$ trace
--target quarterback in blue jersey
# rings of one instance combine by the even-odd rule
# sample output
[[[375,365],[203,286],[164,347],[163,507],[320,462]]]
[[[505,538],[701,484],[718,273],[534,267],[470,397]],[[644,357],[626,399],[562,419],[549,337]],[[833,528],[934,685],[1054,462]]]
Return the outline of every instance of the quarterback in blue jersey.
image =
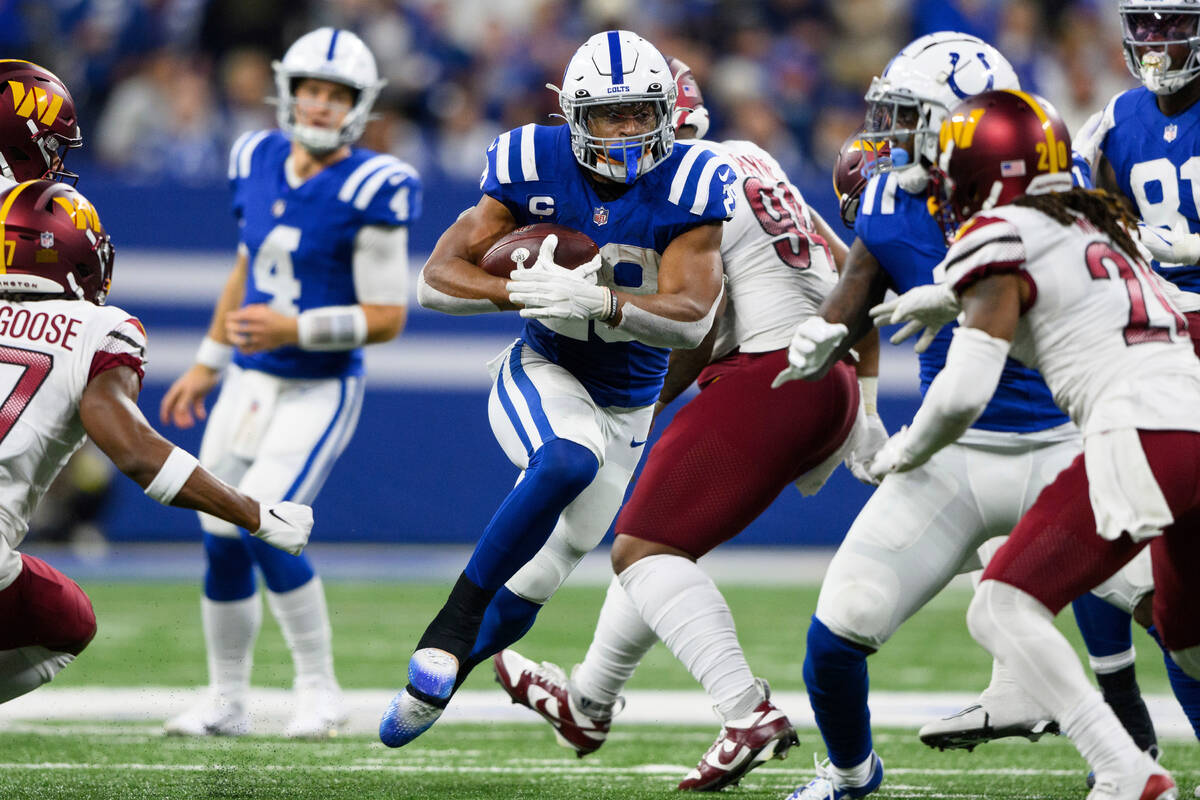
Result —
[[[229,171],[239,232],[238,255],[194,364],[168,391],[160,408],[163,421],[186,427],[205,417],[204,399],[223,377],[224,384],[206,427],[200,454],[201,462],[227,481],[268,500],[312,501],[355,430],[363,397],[362,345],[393,339],[405,325],[407,292],[407,226],[420,213],[421,187],[414,169],[396,158],[355,147],[381,85],[372,54],[357,36],[344,30],[323,27],[298,39],[275,66],[280,130],[245,133],[232,148]],[[254,567],[263,573],[269,605],[280,625],[295,662],[295,712],[284,734],[309,739],[333,734],[345,716],[333,668],[330,625],[323,588],[308,559],[269,551],[231,525],[201,515],[207,563],[202,607],[211,689],[201,704],[167,722],[167,733],[186,735],[236,735],[249,731],[246,703],[254,641],[263,616]]]
[[[859,514],[829,567],[808,633],[804,675],[811,704],[830,757],[811,781],[795,789],[794,799],[862,797],[877,790],[883,781],[883,763],[873,749],[869,720],[867,658],[957,573],[979,568],[978,549],[989,539],[1009,533],[1041,489],[1082,450],[1078,434],[1037,374],[1009,360],[995,398],[970,432],[911,479],[888,474]],[[872,176],[862,193],[854,226],[856,234],[838,284],[816,317],[803,323],[794,336],[783,378],[820,376],[870,325],[869,309],[882,301],[889,287],[901,293],[916,287],[935,304],[942,287],[932,287],[934,267],[945,257],[946,237],[928,209],[929,168],[935,162],[938,130],[948,111],[959,99],[993,88],[1018,88],[1016,75],[1005,58],[987,43],[963,33],[939,32],[911,42],[890,63],[868,92],[867,140],[889,144],[890,168]],[[951,721],[932,723],[921,731],[927,742],[942,747],[970,746],[1003,735],[1038,736],[1054,725],[997,663],[992,682],[976,705]],[[924,391],[944,364],[951,332],[928,330],[921,340],[921,386]],[[872,313],[888,316],[910,293]]]
[[[443,234],[423,270],[417,296],[424,306],[459,314],[518,309],[526,321],[519,338],[489,365],[495,381],[488,406],[493,432],[522,476],[493,517],[444,606],[419,641],[408,667],[408,685],[398,694],[380,722],[380,740],[393,747],[404,745],[432,726],[468,670],[521,637],[579,559],[598,544],[616,514],[646,440],[671,349],[697,347],[711,327],[722,296],[721,230],[734,209],[732,165],[701,143],[675,143],[671,120],[677,89],[666,61],[648,41],[629,31],[608,31],[589,38],[568,63],[559,97],[567,125],[527,125],[500,135],[488,151],[480,201]],[[476,265],[491,244],[520,225],[549,221],[587,233],[600,247],[600,257],[572,272],[554,264],[554,238],[547,237],[532,267],[515,270],[507,280],[487,274]]]
[[[1169,299],[1187,316],[1194,349],[1200,354],[1200,155],[1200,33],[1200,8],[1194,4],[1151,0],[1124,0],[1119,5],[1127,67],[1143,86],[1119,94],[1085,123],[1073,143],[1076,180],[1124,196],[1141,220],[1140,239],[1156,260],[1151,265],[1174,289]],[[1109,674],[1098,675],[1106,695],[1129,690],[1134,654],[1131,640],[1123,638],[1097,650],[1088,645],[1094,670],[1099,663],[1113,668]],[[1200,737],[1200,683],[1186,675],[1165,652],[1164,659],[1173,690],[1196,734]],[[1139,599],[1133,615],[1158,640],[1149,612],[1153,597],[1150,592]],[[1087,613],[1112,614],[1114,610],[1096,605]],[[1076,602],[1076,616],[1085,610]]]

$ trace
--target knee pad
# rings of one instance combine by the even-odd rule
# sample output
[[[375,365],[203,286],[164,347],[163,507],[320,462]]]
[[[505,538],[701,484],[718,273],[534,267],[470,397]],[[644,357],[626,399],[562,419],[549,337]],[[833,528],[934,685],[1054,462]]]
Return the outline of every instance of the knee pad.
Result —
[[[204,579],[204,593],[209,599],[220,602],[241,600],[252,596],[256,590],[252,556],[246,544],[239,538],[229,538],[206,533],[202,538],[207,562],[207,567]]]
[[[94,610],[86,593],[72,580],[40,559],[22,554],[23,569],[8,591],[16,590],[24,605],[15,632],[18,640],[5,646],[40,646],[55,652],[76,655],[83,651],[96,634],[97,626]]]
[[[254,559],[262,571],[266,585],[270,591],[277,593],[287,592],[297,588],[312,580],[315,574],[307,555],[303,553],[295,556],[278,549],[257,538],[246,535],[244,539]]]
[[[1096,596],[1128,614],[1132,614],[1140,601],[1154,589],[1150,551],[1148,546],[1120,570],[1090,592]]]
[[[550,484],[565,496],[574,497],[584,490],[595,478],[600,466],[599,458],[589,449],[578,443],[565,439],[552,439],[544,444],[532,457],[526,476],[526,481],[535,476],[538,481]]]
[[[895,629],[894,613],[898,600],[898,582],[893,574],[868,569],[862,570],[849,569],[840,571],[831,581],[828,575],[820,593],[816,615],[835,635],[876,650],[891,637]]]
[[[571,545],[562,534],[563,526],[561,519],[550,537],[537,553],[504,584],[504,588],[521,599],[540,605],[548,601],[571,573],[587,551],[580,551]]]

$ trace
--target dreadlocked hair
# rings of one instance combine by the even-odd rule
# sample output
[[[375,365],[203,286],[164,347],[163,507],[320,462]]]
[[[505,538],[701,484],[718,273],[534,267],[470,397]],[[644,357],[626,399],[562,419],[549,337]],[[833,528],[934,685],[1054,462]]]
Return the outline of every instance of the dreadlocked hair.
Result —
[[[1036,209],[1065,226],[1074,224],[1079,215],[1084,218],[1112,240],[1120,250],[1133,257],[1138,257],[1139,251],[1129,232],[1137,230],[1137,221],[1118,197],[1106,191],[1073,187],[1069,191],[1021,196],[1013,201],[1014,205]]]

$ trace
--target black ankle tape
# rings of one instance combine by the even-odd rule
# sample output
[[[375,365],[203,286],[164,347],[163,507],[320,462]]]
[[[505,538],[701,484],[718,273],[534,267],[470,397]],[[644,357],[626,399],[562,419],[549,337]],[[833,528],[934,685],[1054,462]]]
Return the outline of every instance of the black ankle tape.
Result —
[[[437,708],[443,708],[447,707],[450,698],[441,699],[423,692],[410,683],[405,686],[405,691],[413,697]]]
[[[473,649],[485,611],[496,592],[478,587],[464,573],[459,577],[446,602],[424,633],[417,646],[417,650],[431,647],[444,650],[454,655],[460,664],[465,662]]]

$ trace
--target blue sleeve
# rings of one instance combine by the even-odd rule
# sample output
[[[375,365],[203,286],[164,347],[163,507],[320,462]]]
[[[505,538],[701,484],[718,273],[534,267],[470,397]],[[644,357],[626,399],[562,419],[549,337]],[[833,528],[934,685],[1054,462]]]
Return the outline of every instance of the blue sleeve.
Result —
[[[524,203],[531,184],[538,183],[553,175],[555,164],[554,147],[565,126],[551,127],[530,124],[500,134],[490,145],[486,154],[487,163],[480,181],[481,192],[506,205],[517,221],[523,219],[526,214]]]
[[[416,171],[402,162],[397,162],[398,168],[393,170],[389,176],[383,179],[378,189],[370,199],[363,212],[362,224],[367,225],[394,226],[407,225],[419,218],[422,210],[422,186],[420,178]]]

